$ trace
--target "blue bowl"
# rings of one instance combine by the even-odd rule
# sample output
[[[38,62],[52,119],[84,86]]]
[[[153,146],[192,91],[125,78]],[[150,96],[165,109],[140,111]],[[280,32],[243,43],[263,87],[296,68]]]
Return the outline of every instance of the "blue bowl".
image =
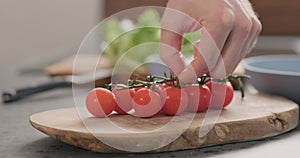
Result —
[[[258,56],[244,59],[243,64],[245,69],[245,73],[251,76],[251,79],[248,81],[260,92],[269,93],[271,94],[283,96],[292,100],[300,104],[300,55],[265,55],[263,56]]]

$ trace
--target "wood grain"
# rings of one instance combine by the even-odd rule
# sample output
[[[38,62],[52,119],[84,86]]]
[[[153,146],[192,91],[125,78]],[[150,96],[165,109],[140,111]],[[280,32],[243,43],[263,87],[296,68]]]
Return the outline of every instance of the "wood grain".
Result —
[[[179,134],[177,128],[188,121],[186,118],[192,113],[187,113],[173,120],[176,125],[172,128],[161,128],[173,118],[170,116],[160,115],[150,118],[139,118],[129,115],[113,115],[108,118],[79,117],[76,108],[61,109],[43,112],[34,114],[30,117],[30,121],[33,127],[52,137],[72,145],[98,152],[110,153],[115,152],[126,152],[112,147],[104,143],[107,139],[111,142],[117,142],[125,148],[135,146],[138,150],[143,147],[148,146],[158,146],[159,148],[149,152],[156,152],[171,151],[204,147],[213,145],[236,142],[240,142],[261,139],[284,133],[293,129],[298,125],[299,113],[297,104],[284,98],[280,97],[263,94],[247,94],[245,99],[242,101],[237,93],[234,100],[229,107],[222,111],[220,116],[206,135],[199,136],[200,128],[206,128],[200,124],[204,121],[205,112],[196,114],[192,122],[187,129],[182,132],[179,137],[166,146],[161,145],[170,140],[172,136]],[[107,125],[109,120],[121,127],[134,132],[126,135],[122,132],[114,131]],[[88,131],[95,131],[97,126],[106,127],[104,132],[100,132],[92,134]],[[144,132],[149,130],[154,132]],[[88,125],[88,129],[84,125]]]

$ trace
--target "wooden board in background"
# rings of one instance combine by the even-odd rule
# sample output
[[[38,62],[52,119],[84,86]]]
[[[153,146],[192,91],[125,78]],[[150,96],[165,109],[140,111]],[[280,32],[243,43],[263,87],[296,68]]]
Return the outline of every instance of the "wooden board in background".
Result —
[[[99,59],[100,55],[96,54],[80,54],[82,55],[72,56],[68,57],[56,63],[54,63],[45,68],[45,73],[50,76],[58,76],[71,75],[73,74],[73,70],[74,64],[76,61],[76,65],[81,65],[76,67],[78,68],[74,71],[76,74],[93,72],[93,71],[101,69],[111,68],[113,66],[112,65],[108,59],[103,56],[102,56],[100,61]]]

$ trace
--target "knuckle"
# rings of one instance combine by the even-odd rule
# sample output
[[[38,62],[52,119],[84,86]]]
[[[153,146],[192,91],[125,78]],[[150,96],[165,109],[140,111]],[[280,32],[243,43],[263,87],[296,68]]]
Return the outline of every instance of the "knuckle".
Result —
[[[222,12],[220,13],[221,17],[219,21],[219,25],[221,25],[223,27],[232,27],[234,23],[235,17],[234,12],[230,9],[225,9],[219,12]]]
[[[254,18],[253,21],[253,23],[255,27],[258,34],[262,31],[262,23],[256,18]]]
[[[259,20],[257,16],[252,16],[251,19],[252,25],[254,29],[254,32],[257,32],[259,34],[262,30],[262,24],[260,20]]]
[[[251,18],[246,17],[244,18],[243,19],[243,20],[236,25],[238,26],[236,26],[238,31],[243,38],[245,38],[251,33],[253,26],[253,24],[251,20],[249,19]]]
[[[241,22],[240,22],[239,26],[238,26],[240,31],[241,31],[248,34],[248,32],[249,34],[252,28],[252,22],[249,20],[245,20]]]

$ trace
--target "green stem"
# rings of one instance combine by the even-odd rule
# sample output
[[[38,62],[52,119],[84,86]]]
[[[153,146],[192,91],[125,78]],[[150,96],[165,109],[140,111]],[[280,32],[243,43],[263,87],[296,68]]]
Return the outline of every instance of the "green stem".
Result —
[[[228,76],[228,80],[240,90],[242,99],[245,97],[244,86],[242,80],[242,78],[247,78],[247,79],[251,77],[247,75],[235,75],[233,74]]]

